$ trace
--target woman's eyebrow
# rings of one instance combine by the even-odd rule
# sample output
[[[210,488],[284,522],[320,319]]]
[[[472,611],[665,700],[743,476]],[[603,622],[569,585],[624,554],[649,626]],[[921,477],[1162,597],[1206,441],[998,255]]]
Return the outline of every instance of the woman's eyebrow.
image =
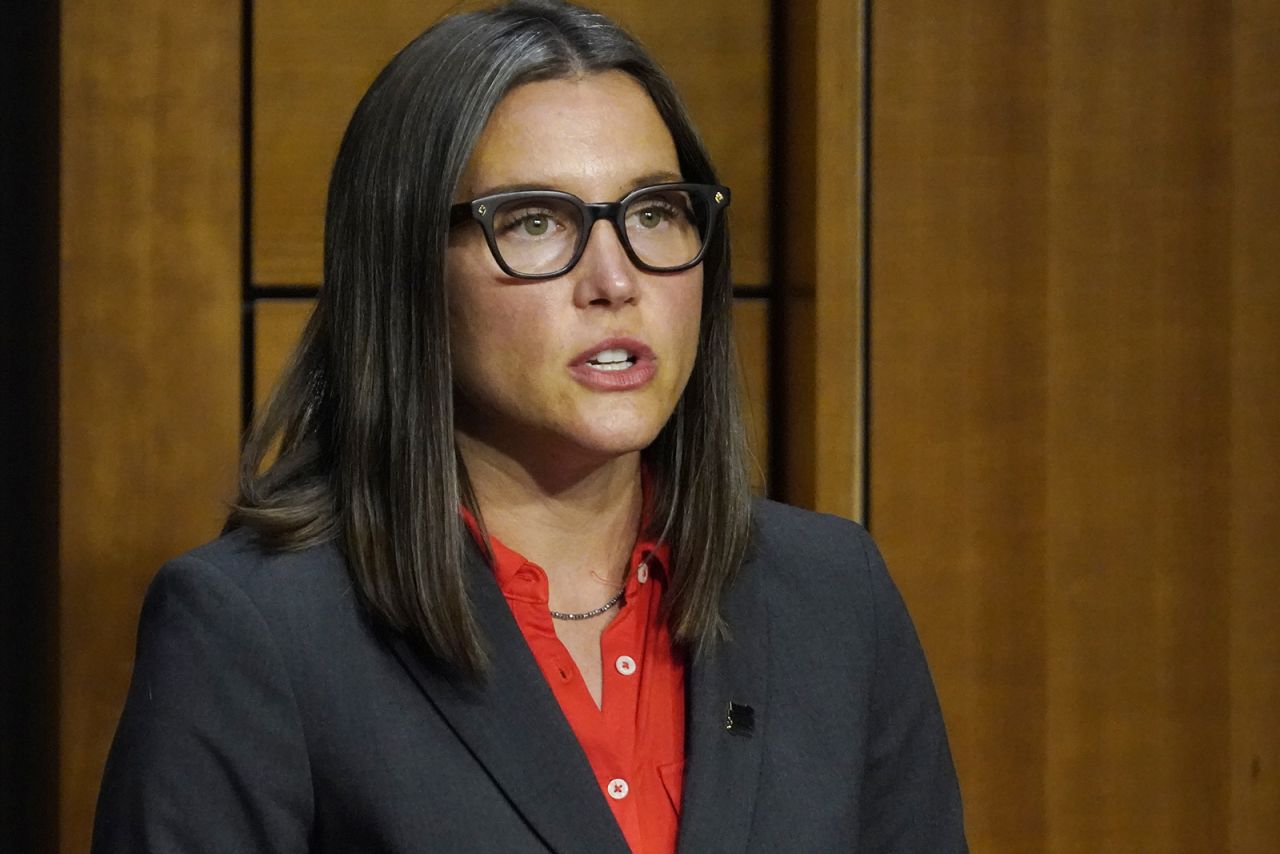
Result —
[[[471,193],[471,198],[483,198],[487,196],[496,196],[500,193],[510,193],[523,192],[527,189],[558,189],[551,184],[530,182],[529,181],[505,184],[495,184],[491,187],[486,187]]]
[[[494,185],[476,193],[472,198],[480,198],[502,193],[541,190],[565,192],[561,186],[546,182],[517,182]],[[651,185],[667,183],[677,183],[683,180],[679,174],[668,171],[660,171],[647,174],[636,178],[629,182],[619,197],[635,189]],[[597,200],[584,199],[584,201],[601,201]]]
[[[476,193],[473,197],[477,198],[504,193],[535,190],[543,190],[558,191],[558,188],[548,183],[541,183],[524,182],[520,183],[511,183],[495,185]]]
[[[636,179],[630,186],[629,191],[650,185],[666,183],[678,183],[684,180],[679,174],[668,171],[660,171],[642,176]]]

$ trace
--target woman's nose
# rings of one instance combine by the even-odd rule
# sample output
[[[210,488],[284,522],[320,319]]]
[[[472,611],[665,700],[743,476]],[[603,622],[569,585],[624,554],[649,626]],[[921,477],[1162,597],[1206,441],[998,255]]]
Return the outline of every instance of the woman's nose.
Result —
[[[590,233],[581,258],[574,271],[577,278],[575,301],[579,306],[598,305],[620,306],[634,303],[638,298],[639,270],[635,267],[622,244],[615,227],[612,223],[602,219],[595,223]]]

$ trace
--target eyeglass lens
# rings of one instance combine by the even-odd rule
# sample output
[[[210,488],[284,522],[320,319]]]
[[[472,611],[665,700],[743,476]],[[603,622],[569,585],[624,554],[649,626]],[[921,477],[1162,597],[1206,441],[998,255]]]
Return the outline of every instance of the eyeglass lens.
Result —
[[[569,201],[552,197],[516,199],[501,206],[494,212],[493,233],[503,261],[518,274],[541,275],[558,271],[569,265],[578,246],[583,225],[583,211]],[[624,211],[625,235],[633,253],[643,264],[655,270],[676,268],[691,262],[702,249],[704,224],[707,220],[706,203],[682,190],[659,190],[642,194],[629,202]]]

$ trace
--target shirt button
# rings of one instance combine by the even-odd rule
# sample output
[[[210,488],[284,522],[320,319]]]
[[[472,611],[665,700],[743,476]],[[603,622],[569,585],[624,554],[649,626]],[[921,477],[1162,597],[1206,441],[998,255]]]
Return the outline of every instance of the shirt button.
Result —
[[[632,675],[636,669],[636,662],[631,656],[623,655],[616,658],[615,666],[618,672],[625,676]]]
[[[643,584],[647,582],[649,578],[649,572],[647,563],[642,562],[637,569],[636,576],[639,583]]]
[[[609,782],[607,790],[610,797],[615,800],[620,800],[625,798],[629,792],[629,785],[624,779],[616,778]]]

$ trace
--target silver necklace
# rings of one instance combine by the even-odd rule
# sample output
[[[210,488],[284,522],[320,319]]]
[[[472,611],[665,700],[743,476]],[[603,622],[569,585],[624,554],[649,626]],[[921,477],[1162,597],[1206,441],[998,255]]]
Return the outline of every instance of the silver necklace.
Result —
[[[625,587],[617,592],[612,598],[602,605],[592,610],[584,612],[562,612],[550,609],[550,613],[553,618],[561,620],[576,621],[589,619],[600,615],[606,612],[615,606],[622,598]]]

